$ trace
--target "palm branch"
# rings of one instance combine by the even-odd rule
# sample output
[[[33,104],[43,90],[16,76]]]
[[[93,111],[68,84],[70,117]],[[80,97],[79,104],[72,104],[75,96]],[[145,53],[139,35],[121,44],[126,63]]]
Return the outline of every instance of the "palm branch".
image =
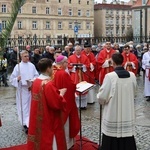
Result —
[[[5,30],[2,31],[0,41],[0,46],[2,50],[3,51],[6,46],[8,38],[9,38],[15,22],[20,8],[23,6],[26,0],[13,0],[12,4],[11,5],[11,9],[10,16],[7,22],[6,21],[6,26]]]

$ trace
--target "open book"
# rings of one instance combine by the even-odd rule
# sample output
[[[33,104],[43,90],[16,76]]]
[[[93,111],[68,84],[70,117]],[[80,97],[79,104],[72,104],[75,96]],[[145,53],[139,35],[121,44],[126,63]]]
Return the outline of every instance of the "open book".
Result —
[[[89,83],[85,81],[83,81],[79,83],[76,85],[76,91],[81,93],[84,92],[88,91],[88,90],[94,86],[94,84]]]

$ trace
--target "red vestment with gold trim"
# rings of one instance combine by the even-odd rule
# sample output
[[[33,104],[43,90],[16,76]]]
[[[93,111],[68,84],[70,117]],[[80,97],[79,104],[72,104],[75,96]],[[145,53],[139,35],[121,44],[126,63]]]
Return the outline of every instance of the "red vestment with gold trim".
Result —
[[[60,97],[59,92],[57,89],[53,84],[51,81],[47,81],[39,79],[37,79],[33,82],[32,89],[32,94],[31,107],[30,118],[28,134],[28,140],[27,144],[28,146],[28,150],[52,150],[53,148],[53,139],[55,135],[57,146],[57,150],[66,150],[66,144],[64,130],[64,126],[62,116],[62,111],[65,111],[66,103],[65,99],[61,96]]]

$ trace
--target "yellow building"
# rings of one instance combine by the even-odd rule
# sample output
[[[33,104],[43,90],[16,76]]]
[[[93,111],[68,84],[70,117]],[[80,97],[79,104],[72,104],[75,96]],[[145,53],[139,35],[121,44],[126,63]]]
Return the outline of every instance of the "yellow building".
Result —
[[[93,35],[94,29],[93,31],[94,25],[94,5],[93,0],[26,0],[26,2],[20,10],[13,28],[11,35],[12,38],[23,37],[21,38],[33,37],[35,34],[37,38],[44,38],[48,37],[53,38],[60,38],[65,36],[69,38],[80,37],[92,37]],[[0,0],[0,21],[2,24],[4,30],[6,26],[6,22],[11,12],[11,4],[12,0]],[[78,29],[76,33],[74,32],[74,28],[76,25]]]

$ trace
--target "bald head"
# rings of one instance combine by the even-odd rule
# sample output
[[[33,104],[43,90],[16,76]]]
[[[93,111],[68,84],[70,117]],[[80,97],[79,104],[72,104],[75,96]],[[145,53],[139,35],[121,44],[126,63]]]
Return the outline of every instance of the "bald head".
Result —
[[[65,46],[65,51],[68,52],[69,52],[70,49],[69,46]]]

